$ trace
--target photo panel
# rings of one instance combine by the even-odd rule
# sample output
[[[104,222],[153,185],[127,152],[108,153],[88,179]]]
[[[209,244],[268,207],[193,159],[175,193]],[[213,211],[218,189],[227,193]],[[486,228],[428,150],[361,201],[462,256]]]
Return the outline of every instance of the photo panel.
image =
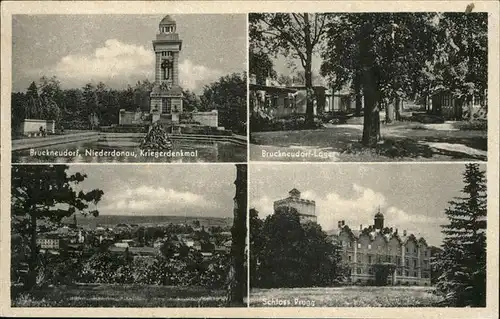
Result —
[[[247,299],[246,231],[247,227],[247,166],[242,164],[186,165],[40,165],[13,165],[11,184],[11,249],[10,272],[11,308],[77,307],[82,308],[123,308],[246,307]]]
[[[253,161],[352,162],[430,161],[487,161],[488,33],[488,13],[475,12],[355,12],[333,13],[326,12],[296,13],[249,13],[249,67],[250,157]]]
[[[247,93],[246,14],[213,14],[135,15],[126,14],[92,15],[61,14],[57,15],[12,15],[12,82],[11,105],[12,161],[16,163],[133,162],[245,162],[247,154]]]
[[[399,164],[395,165],[357,164],[334,165],[308,164],[254,164],[250,166],[249,206],[250,262],[250,307],[486,307],[486,218],[487,212],[486,165],[473,163],[461,164]]]

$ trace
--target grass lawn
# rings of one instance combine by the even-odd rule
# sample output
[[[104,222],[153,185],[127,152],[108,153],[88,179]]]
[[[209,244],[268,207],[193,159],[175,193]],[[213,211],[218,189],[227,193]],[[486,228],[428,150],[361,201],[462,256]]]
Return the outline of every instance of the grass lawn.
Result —
[[[86,285],[62,286],[41,289],[28,293],[21,293],[15,298],[13,293],[12,307],[219,307],[224,306],[225,298],[225,291],[221,290],[211,290],[200,287],[179,287],[148,285],[121,285],[99,284],[84,284]]]
[[[442,124],[420,124],[403,122],[381,126],[382,143],[373,149],[367,149],[360,144],[363,127],[358,124],[330,125],[321,129],[311,130],[260,132],[251,132],[250,156],[252,160],[279,161],[287,160],[298,161],[346,161],[353,162],[376,161],[402,161],[487,160],[487,134],[486,130],[458,129],[456,125],[446,123]],[[327,157],[317,157],[313,156],[296,158],[263,157],[264,152],[286,152],[299,151],[306,151],[313,150],[331,154]]]
[[[433,288],[427,287],[357,287],[354,286],[350,287],[320,288],[289,288],[267,289],[252,289],[250,293],[250,307],[280,307],[279,303],[284,304],[290,307],[304,306],[325,307],[437,307],[442,300],[442,298],[432,293]]]

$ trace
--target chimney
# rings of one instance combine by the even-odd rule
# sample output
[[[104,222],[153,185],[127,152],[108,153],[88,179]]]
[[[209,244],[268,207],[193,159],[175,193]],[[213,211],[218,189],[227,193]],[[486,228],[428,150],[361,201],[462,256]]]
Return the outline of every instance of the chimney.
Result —
[[[407,230],[403,230],[403,236],[407,236]]]
[[[398,234],[398,229],[396,227],[395,232],[395,234]]]
[[[362,223],[361,225],[360,223],[360,229],[358,230],[362,231],[363,227]]]
[[[342,226],[345,226],[345,220],[342,220]]]
[[[338,221],[338,228],[341,228],[342,226],[342,221]]]

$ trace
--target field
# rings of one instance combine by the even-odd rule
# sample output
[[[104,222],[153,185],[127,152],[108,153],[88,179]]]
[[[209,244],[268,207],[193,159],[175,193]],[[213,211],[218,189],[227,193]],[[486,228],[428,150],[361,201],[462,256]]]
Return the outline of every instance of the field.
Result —
[[[182,216],[167,216],[163,215],[151,216],[143,216],[133,215],[129,216],[121,215],[100,215],[96,217],[87,217],[77,215],[77,225],[84,227],[94,228],[99,225],[104,226],[115,226],[121,223],[128,224],[135,224],[143,226],[155,226],[159,224],[166,225],[170,223],[175,224],[192,224],[192,222],[196,220],[200,222],[200,224],[206,227],[219,226],[224,227],[232,225],[232,218],[208,217]],[[74,218],[66,218],[62,220],[65,223],[72,223]]]
[[[250,293],[250,307],[293,307],[301,306],[328,307],[437,307],[442,300],[442,298],[432,293],[433,288],[425,287],[347,287],[325,288],[289,288],[267,289],[252,289]]]
[[[221,290],[209,290],[205,288],[197,287],[178,287],[146,285],[125,285],[85,284],[86,285],[64,286],[54,287],[35,290],[29,294],[22,293],[14,297],[15,293],[13,290],[12,307],[219,307],[224,306],[225,298],[225,291]]]

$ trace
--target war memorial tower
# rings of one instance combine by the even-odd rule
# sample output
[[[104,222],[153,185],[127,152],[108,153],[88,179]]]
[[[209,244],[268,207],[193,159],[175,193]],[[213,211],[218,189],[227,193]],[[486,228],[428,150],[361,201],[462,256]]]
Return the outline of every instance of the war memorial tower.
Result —
[[[179,123],[179,114],[183,111],[182,100],[182,89],[179,84],[179,72],[178,68],[179,60],[179,55],[182,48],[182,43],[176,30],[176,22],[167,14],[159,24],[159,29],[155,39],[152,43],[155,56],[155,84],[150,95],[150,112],[152,116],[152,122],[156,122],[161,119],[170,120],[174,123]]]

